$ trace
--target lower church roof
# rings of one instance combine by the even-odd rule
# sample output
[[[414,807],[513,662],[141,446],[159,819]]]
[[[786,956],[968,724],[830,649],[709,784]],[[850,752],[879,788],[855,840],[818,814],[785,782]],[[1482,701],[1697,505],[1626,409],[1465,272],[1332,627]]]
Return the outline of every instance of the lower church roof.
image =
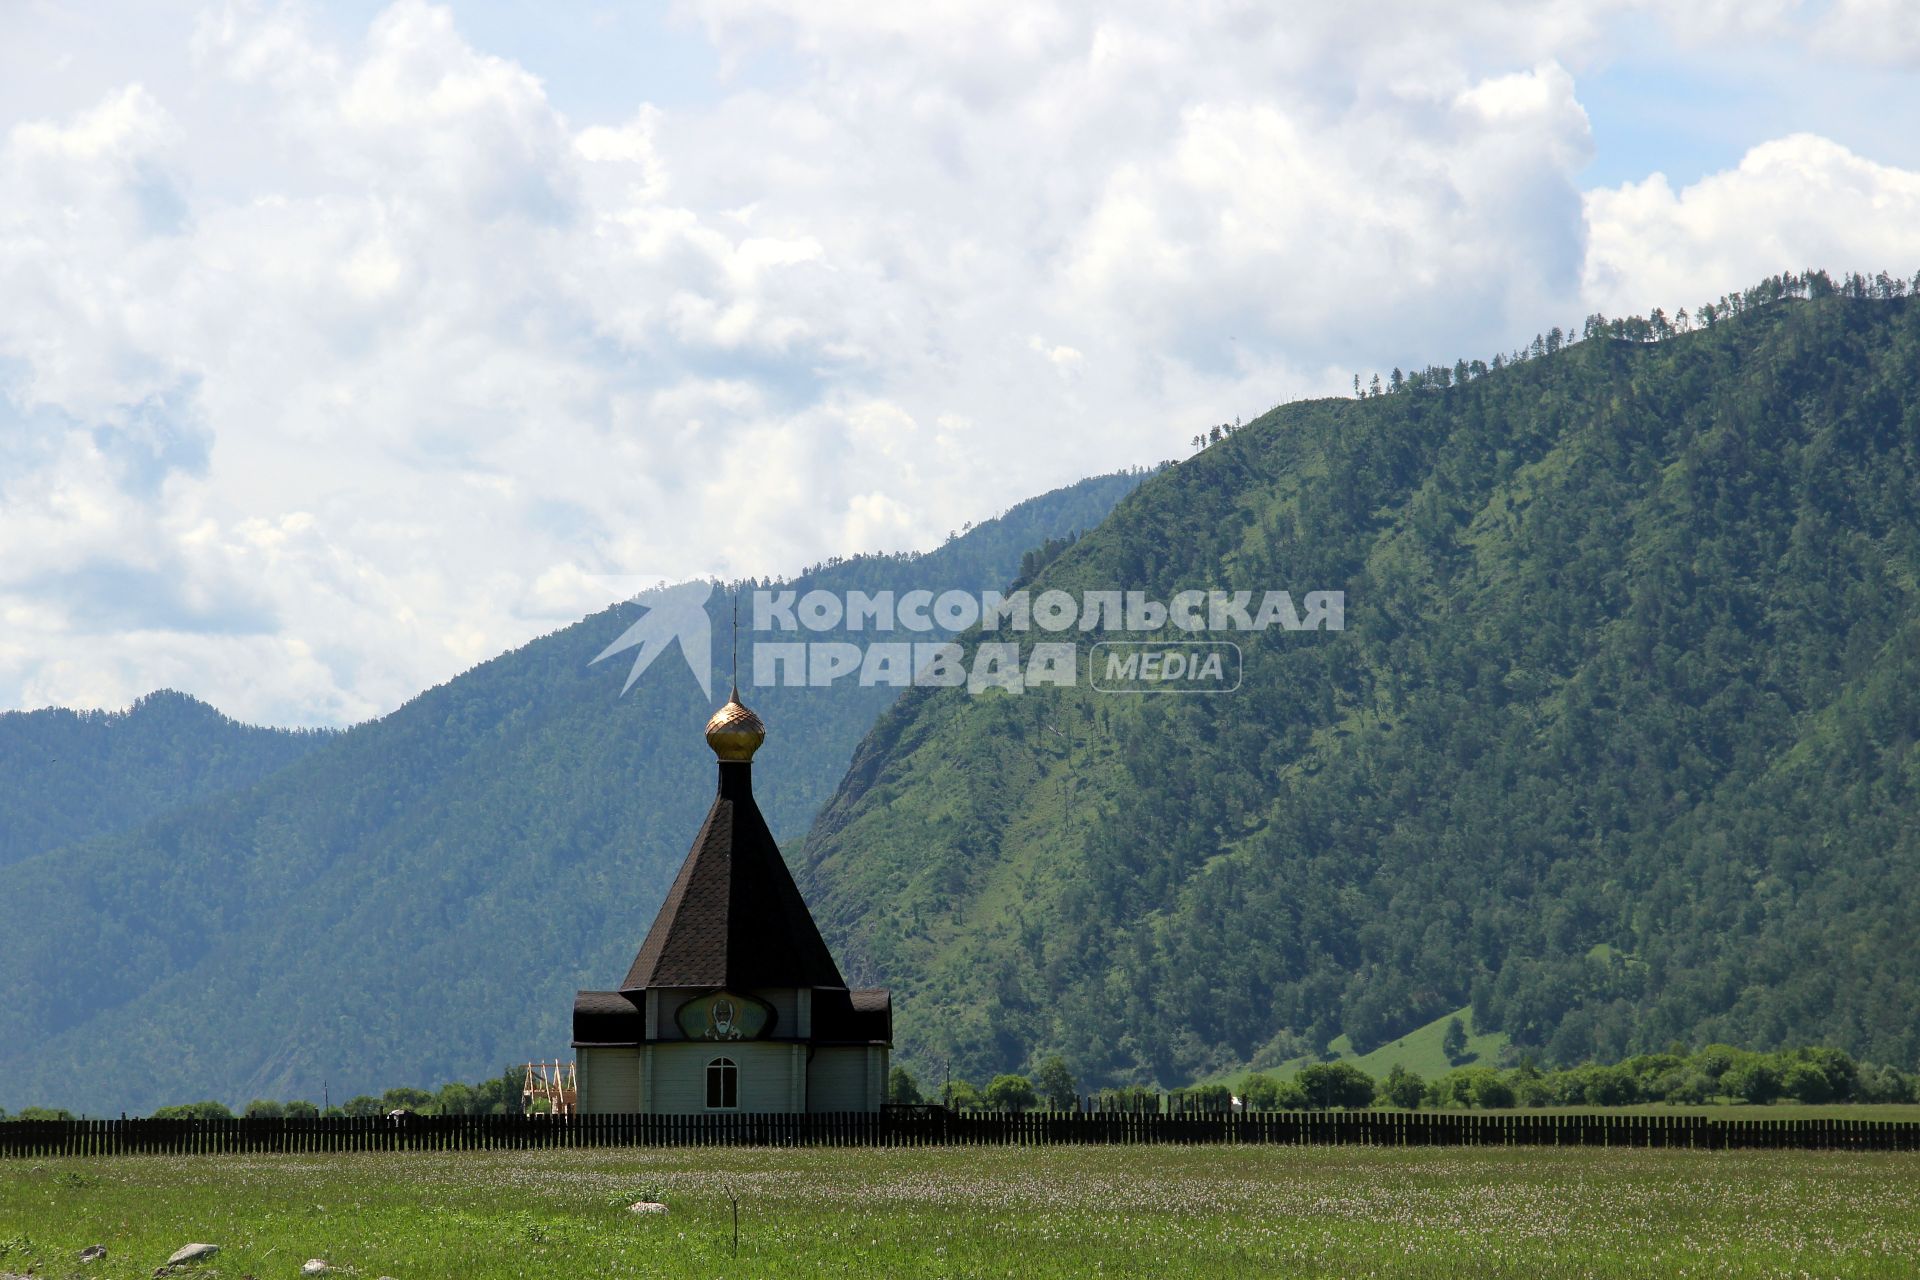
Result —
[[[620,1045],[636,1044],[644,1039],[644,1012],[629,998],[617,992],[578,991],[576,995],[573,1017],[573,1042],[575,1046]]]
[[[884,989],[814,988],[811,998],[812,1043],[892,1044],[891,993]],[[573,1014],[573,1047],[609,1047],[638,1045],[645,1042],[644,1014],[634,999],[620,992],[578,991]],[[671,1040],[656,1043],[678,1043]]]

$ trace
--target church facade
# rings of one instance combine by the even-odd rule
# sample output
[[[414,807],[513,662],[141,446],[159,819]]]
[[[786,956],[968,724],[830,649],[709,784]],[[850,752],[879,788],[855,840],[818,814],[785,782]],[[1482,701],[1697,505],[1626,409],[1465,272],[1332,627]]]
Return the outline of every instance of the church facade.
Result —
[[[884,1097],[891,1054],[891,1003],[888,991],[847,987],[752,797],[750,764],[766,733],[758,717],[738,701],[737,690],[707,724],[706,739],[720,761],[717,794],[690,852],[618,990],[577,992],[573,1020],[580,1113],[706,1114],[720,1112],[807,1113],[879,1110]]]

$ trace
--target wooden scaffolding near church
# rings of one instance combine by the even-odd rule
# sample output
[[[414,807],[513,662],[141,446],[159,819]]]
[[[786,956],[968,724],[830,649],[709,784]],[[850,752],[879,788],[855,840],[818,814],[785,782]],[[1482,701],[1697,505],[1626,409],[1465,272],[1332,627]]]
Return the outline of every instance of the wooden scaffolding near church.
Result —
[[[576,1112],[578,1094],[575,1062],[563,1062],[557,1060],[527,1063],[523,1087],[522,1114],[544,1113],[561,1116],[572,1116]]]

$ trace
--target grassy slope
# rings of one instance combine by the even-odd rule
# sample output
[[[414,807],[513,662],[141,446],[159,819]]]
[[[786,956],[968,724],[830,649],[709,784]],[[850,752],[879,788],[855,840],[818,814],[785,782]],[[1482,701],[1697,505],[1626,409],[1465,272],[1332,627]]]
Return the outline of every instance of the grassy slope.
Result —
[[[1356,1053],[1346,1035],[1336,1037],[1328,1047],[1334,1061],[1351,1062],[1377,1079],[1383,1078],[1397,1064],[1427,1080],[1433,1080],[1456,1067],[1495,1066],[1500,1050],[1510,1042],[1504,1032],[1481,1032],[1474,1030],[1471,1008],[1462,1008],[1437,1019],[1363,1054]],[[1457,1015],[1468,1033],[1466,1055],[1456,1064],[1449,1061],[1443,1049],[1447,1024]],[[1263,1069],[1265,1073],[1285,1077],[1320,1059],[1303,1055]],[[1236,1071],[1218,1075],[1208,1082],[1240,1083],[1250,1072]]]
[[[1397,1063],[1426,1079],[1433,1079],[1454,1068],[1442,1048],[1448,1023],[1453,1016],[1459,1016],[1468,1033],[1466,1052],[1457,1066],[1494,1066],[1499,1052],[1509,1041],[1504,1032],[1477,1032],[1472,1021],[1472,1010],[1468,1008],[1440,1018],[1418,1029],[1363,1054],[1354,1054],[1344,1036],[1336,1039],[1330,1048],[1377,1078],[1383,1078]]]
[[[1920,1187],[1910,1157],[1796,1153],[1157,1147],[765,1151],[565,1152],[42,1161],[0,1163],[0,1270],[112,1280],[142,1279],[186,1241],[220,1244],[219,1275],[289,1276],[313,1256],[367,1278],[502,1280],[530,1275],[687,1277],[865,1275],[968,1277],[1362,1275],[1461,1280],[1665,1275],[1907,1277],[1920,1250]],[[639,1218],[623,1207],[639,1197],[664,1199],[669,1214]],[[740,1196],[740,1246],[734,1257],[728,1191]],[[76,1253],[99,1242],[109,1258],[81,1268]]]

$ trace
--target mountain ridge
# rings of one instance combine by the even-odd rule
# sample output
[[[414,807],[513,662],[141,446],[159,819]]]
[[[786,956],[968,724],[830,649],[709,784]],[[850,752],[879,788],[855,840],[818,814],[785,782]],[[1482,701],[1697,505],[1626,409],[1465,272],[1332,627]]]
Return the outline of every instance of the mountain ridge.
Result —
[[[1920,900],[1900,887],[1919,879],[1909,775],[1920,710],[1905,692],[1915,671],[1920,330],[1911,300],[1831,296],[1755,307],[1659,343],[1614,339],[1612,326],[1542,359],[1400,394],[1284,405],[1145,485],[1037,577],[1035,590],[1143,589],[1163,600],[1182,587],[1344,586],[1348,629],[1334,635],[1250,634],[1242,695],[1129,701],[1079,688],[1008,695],[919,690],[878,721],[803,850],[803,881],[850,973],[896,986],[903,1058],[978,1075],[1023,1067],[1058,1050],[1090,1081],[1174,1083],[1320,1049],[1341,1033],[1368,1048],[1460,1005],[1544,1059],[1607,1059],[1700,1036],[1769,1047],[1797,1035],[1912,1064],[1920,1042],[1901,1012],[1920,991],[1920,963],[1895,940],[1920,922]],[[1825,867],[1782,847],[1801,842],[1837,851]]]
[[[0,867],[66,845],[123,830],[178,808],[257,783],[325,742],[331,731],[295,730],[242,724],[188,694],[164,688],[143,696],[121,711],[101,711],[60,708],[0,712],[0,774],[9,780],[0,800]]]
[[[487,1075],[506,1063],[564,1051],[572,992],[623,973],[694,833],[712,788],[712,760],[699,735],[712,706],[677,653],[665,654],[623,698],[624,662],[591,663],[634,617],[631,606],[618,606],[501,655],[417,696],[389,715],[330,736],[295,767],[125,832],[44,852],[0,871],[0,895],[28,925],[0,936],[0,981],[23,996],[0,1008],[0,1072],[14,1103],[139,1110],[189,1097],[320,1096]],[[782,586],[844,590],[1002,583],[1017,572],[1025,550],[1096,522],[1139,474],[1093,478],[1017,505],[928,554],[833,561]],[[772,688],[749,693],[772,729],[755,791],[774,832],[802,831],[892,688],[826,688]],[[731,588],[708,601],[710,618],[727,618]]]

